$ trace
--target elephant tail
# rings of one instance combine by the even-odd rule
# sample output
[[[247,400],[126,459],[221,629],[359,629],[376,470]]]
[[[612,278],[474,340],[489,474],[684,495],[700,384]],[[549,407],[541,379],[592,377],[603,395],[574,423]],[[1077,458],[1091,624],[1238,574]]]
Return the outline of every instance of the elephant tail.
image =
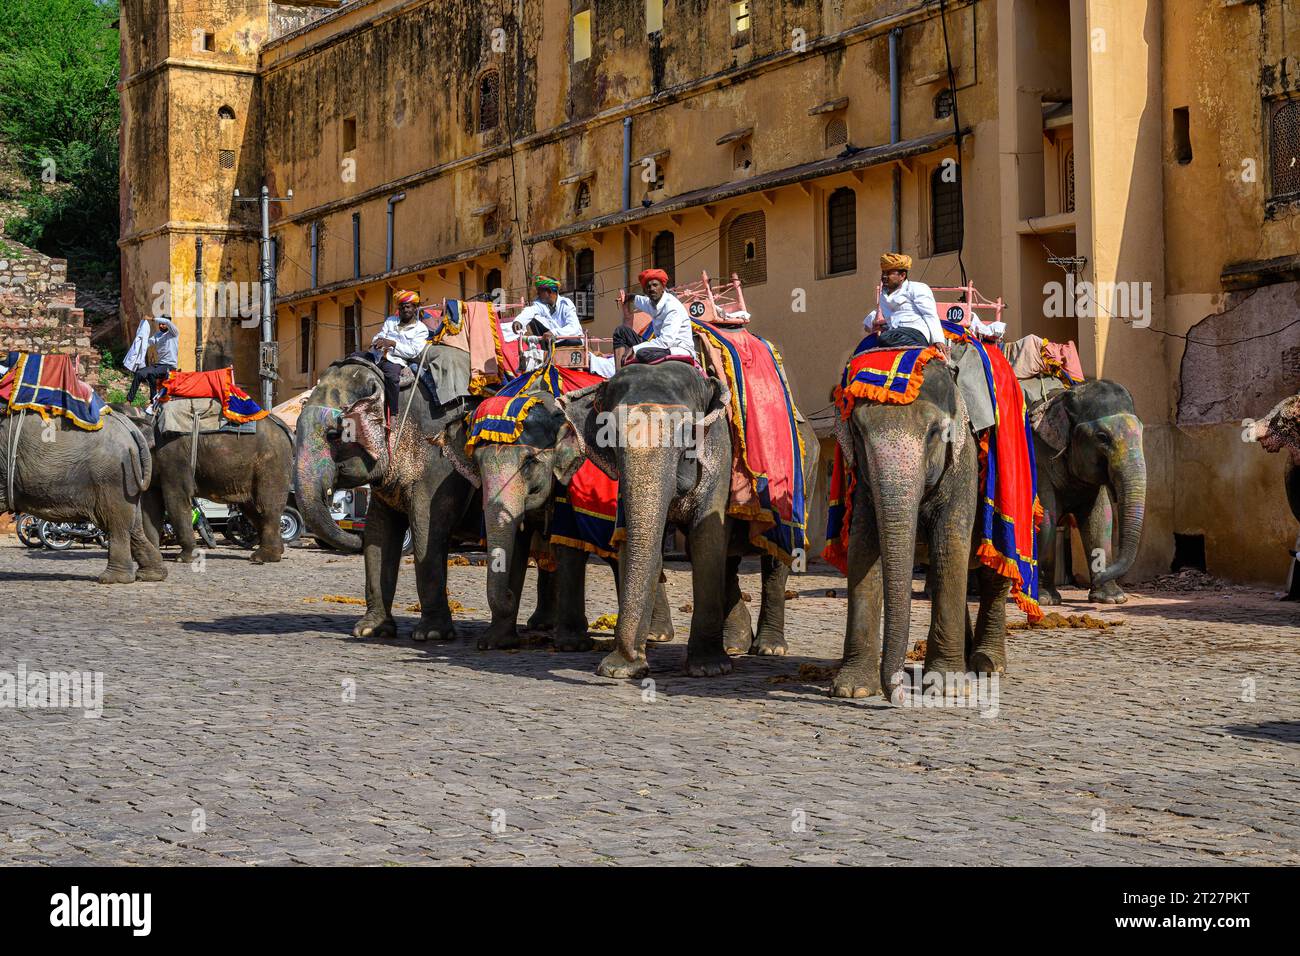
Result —
[[[140,494],[150,486],[152,475],[152,460],[145,437],[134,425],[124,421],[127,431],[133,440],[136,453],[130,456],[130,473],[126,475],[129,494],[134,495]]]

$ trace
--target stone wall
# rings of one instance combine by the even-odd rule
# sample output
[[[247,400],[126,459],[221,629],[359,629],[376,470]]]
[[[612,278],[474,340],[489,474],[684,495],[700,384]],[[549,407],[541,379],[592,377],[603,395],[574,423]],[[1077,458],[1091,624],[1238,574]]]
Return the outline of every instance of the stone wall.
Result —
[[[86,326],[82,309],[76,307],[76,286],[67,281],[67,260],[53,259],[6,238],[0,238],[0,346],[5,350],[32,351],[74,355],[78,358],[79,373],[88,381],[94,383],[99,362],[97,353],[91,346],[90,329]]]

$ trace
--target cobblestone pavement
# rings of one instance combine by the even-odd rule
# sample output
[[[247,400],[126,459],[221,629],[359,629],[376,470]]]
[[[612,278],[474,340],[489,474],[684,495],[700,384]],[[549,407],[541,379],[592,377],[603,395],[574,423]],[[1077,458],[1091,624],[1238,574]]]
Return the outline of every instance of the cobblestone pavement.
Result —
[[[462,605],[462,640],[444,645],[354,640],[348,635],[359,608],[321,598],[361,595],[361,559],[296,548],[279,566],[253,567],[234,549],[210,552],[200,574],[174,564],[167,583],[106,587],[92,583],[105,562],[102,551],[30,552],[0,537],[0,586],[5,596],[0,671],[103,671],[105,702],[100,720],[58,709],[0,708],[0,863],[604,863],[1107,864],[1300,862],[1300,652],[1300,607],[1253,590],[1144,593],[1122,608],[1090,609],[1127,623],[1112,630],[1015,631],[997,717],[966,709],[915,709],[825,696],[844,626],[843,580],[822,569],[796,579],[799,596],[789,606],[791,657],[740,659],[732,676],[700,681],[682,675],[687,612],[676,610],[679,641],[652,649],[654,700],[644,701],[641,685],[596,677],[597,653],[559,654],[542,645],[515,652],[478,652],[472,644],[485,619],[482,566],[453,566],[449,591]],[[613,610],[610,575],[591,566],[591,615]],[[667,572],[674,609],[689,601],[689,572],[677,565]],[[416,601],[409,565],[399,584],[398,607]],[[912,626],[923,638],[929,605],[917,600]],[[1078,614],[1085,592],[1066,591]],[[743,586],[757,596],[756,573]]]

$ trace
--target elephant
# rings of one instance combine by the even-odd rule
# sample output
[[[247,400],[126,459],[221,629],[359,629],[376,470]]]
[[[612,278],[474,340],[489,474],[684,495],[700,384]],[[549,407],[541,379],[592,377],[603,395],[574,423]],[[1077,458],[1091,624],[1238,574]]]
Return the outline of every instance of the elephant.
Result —
[[[1276,453],[1285,449],[1287,453],[1284,469],[1284,488],[1290,512],[1300,522],[1300,395],[1289,397],[1280,402],[1263,417],[1251,423],[1247,434],[1269,453]],[[1300,600],[1300,575],[1293,567],[1290,588],[1285,600],[1292,601]]]
[[[412,530],[414,566],[422,616],[411,635],[415,641],[448,641],[456,636],[446,592],[448,550],[454,538],[478,539],[480,514],[473,486],[433,444],[450,427],[456,427],[477,399],[462,393],[436,404],[427,397],[423,385],[405,383],[397,412],[392,417],[393,438],[386,437],[383,372],[372,360],[356,355],[335,362],[326,370],[302,408],[295,435],[295,497],[308,531],[320,542],[337,550],[364,553],[366,612],[351,631],[355,637],[394,638],[398,632],[391,612],[406,529]],[[372,489],[363,538],[339,528],[329,512],[333,491],[369,484]],[[470,379],[469,354],[447,345],[428,345],[425,365],[447,369],[450,378],[466,384]]]
[[[197,454],[192,458],[190,434],[157,434],[154,418],[129,406],[114,404],[114,409],[129,417],[146,438],[153,455],[153,479],[142,500],[145,531],[153,545],[158,545],[164,517],[169,517],[181,549],[180,562],[192,562],[196,539],[189,518],[195,496],[242,507],[258,531],[259,543],[250,556],[251,563],[280,562],[283,552],[280,521],[288,499],[293,473],[294,436],[286,424],[273,414],[253,422],[254,434],[208,433],[199,434]]]
[[[1064,515],[1073,515],[1079,526],[1090,569],[1090,602],[1121,604],[1128,600],[1118,582],[1135,562],[1143,525],[1147,476],[1142,440],[1143,426],[1136,413],[1132,397],[1125,387],[1107,379],[1094,379],[1054,393],[1029,412],[1034,425],[1039,497],[1045,513],[1040,541],[1040,604],[1059,605],[1062,599],[1055,585],[1055,528]],[[1118,548],[1112,548],[1111,495],[1117,505],[1119,517]]]
[[[726,415],[728,390],[717,378],[706,378],[688,363],[668,361],[655,365],[627,364],[605,383],[562,396],[559,401],[572,428],[561,437],[557,454],[565,454],[565,443],[574,442],[603,472],[619,479],[626,535],[620,547],[619,613],[615,649],[602,660],[597,673],[611,678],[638,678],[650,671],[645,648],[654,617],[655,587],[661,576],[663,531],[669,521],[686,531],[692,568],[693,612],[686,654],[686,672],[692,676],[717,676],[733,670],[728,650],[764,655],[785,655],[784,618],[785,587],[789,569],[784,563],[765,555],[762,560],[762,603],[756,636],[741,594],[737,575],[741,554],[748,548],[747,523],[727,515],[733,441]],[[815,456],[816,442],[806,427],[805,447]],[[805,474],[815,471],[815,462],[805,466]]]
[[[462,471],[482,486],[482,505],[487,548],[494,557],[489,563],[487,594],[491,615],[490,628],[479,638],[480,649],[516,647],[520,641],[517,618],[530,541],[546,529],[548,513],[558,492],[562,491],[586,460],[576,442],[570,440],[557,449],[560,433],[569,427],[553,396],[543,389],[524,393],[538,399],[527,411],[516,442],[478,441],[469,460],[463,455],[464,444],[453,431],[443,445]],[[539,570],[537,608],[526,626],[530,630],[554,629],[553,645],[560,651],[587,651],[594,645],[588,635],[585,592],[588,551],[552,542],[556,571]],[[659,583],[648,640],[661,642],[673,640],[673,627],[664,589]],[[618,563],[610,561],[616,575]]]
[[[908,404],[856,402],[847,420],[840,421],[838,439],[846,470],[856,473],[847,554],[848,609],[843,657],[831,688],[832,697],[856,698],[883,694],[894,703],[901,700],[905,659],[910,643],[912,578],[918,535],[928,544],[932,608],[924,670],[931,674],[1003,673],[1006,669],[1006,606],[1011,580],[980,564],[975,573],[980,605],[976,626],[972,630],[967,607],[967,574],[975,549],[979,462],[966,405],[953,373],[967,345],[955,343],[951,368],[939,359],[925,363],[919,394]]]
[[[165,580],[167,572],[157,547],[146,536],[140,512],[140,499],[151,480],[152,458],[143,436],[119,415],[104,410],[99,430],[84,430],[56,418],[46,422],[36,415],[12,414],[0,419],[0,511],[24,512],[55,521],[92,521],[108,535],[108,565],[97,581],[107,584]]]

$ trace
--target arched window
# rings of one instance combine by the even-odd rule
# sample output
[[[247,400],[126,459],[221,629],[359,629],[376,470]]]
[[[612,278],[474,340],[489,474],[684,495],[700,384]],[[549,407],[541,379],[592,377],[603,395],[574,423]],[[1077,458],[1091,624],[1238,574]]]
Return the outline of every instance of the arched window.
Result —
[[[591,201],[590,187],[588,182],[584,181],[579,183],[575,199],[575,213],[580,215],[590,207]]]
[[[575,307],[581,321],[588,321],[594,318],[595,283],[594,252],[590,249],[581,249],[575,255]]]
[[[828,120],[825,127],[825,145],[827,149],[845,145],[848,140],[847,125],[843,117],[835,116]]]
[[[725,244],[727,278],[734,272],[745,285],[757,285],[766,281],[766,257],[765,216],[762,210],[739,215],[725,227]]]
[[[235,118],[235,112],[229,105],[222,105],[218,111],[218,118],[222,121],[233,121]]]
[[[736,144],[733,151],[733,169],[736,171],[747,171],[753,166],[753,155],[751,143],[747,138]]]
[[[827,203],[827,242],[828,256],[827,275],[835,275],[856,271],[856,194],[852,188],[840,187],[832,192]]]
[[[1276,198],[1289,198],[1300,195],[1300,100],[1289,100],[1279,104],[1274,110],[1270,125],[1270,159],[1271,173],[1270,196]]]
[[[955,251],[960,247],[963,233],[960,173],[960,166],[951,162],[945,162],[936,167],[930,176],[931,194],[931,250],[934,255]]]
[[[482,291],[490,295],[495,297],[497,292],[502,286],[501,270],[494,268],[487,273],[484,283],[485,287]]]
[[[489,69],[480,76],[478,84],[478,131],[482,133],[496,129],[499,124],[500,116],[500,81],[498,71]]]
[[[668,286],[672,287],[675,283],[675,238],[672,232],[666,230],[658,233],[654,238],[652,246],[652,265],[665,271],[669,276]]]

